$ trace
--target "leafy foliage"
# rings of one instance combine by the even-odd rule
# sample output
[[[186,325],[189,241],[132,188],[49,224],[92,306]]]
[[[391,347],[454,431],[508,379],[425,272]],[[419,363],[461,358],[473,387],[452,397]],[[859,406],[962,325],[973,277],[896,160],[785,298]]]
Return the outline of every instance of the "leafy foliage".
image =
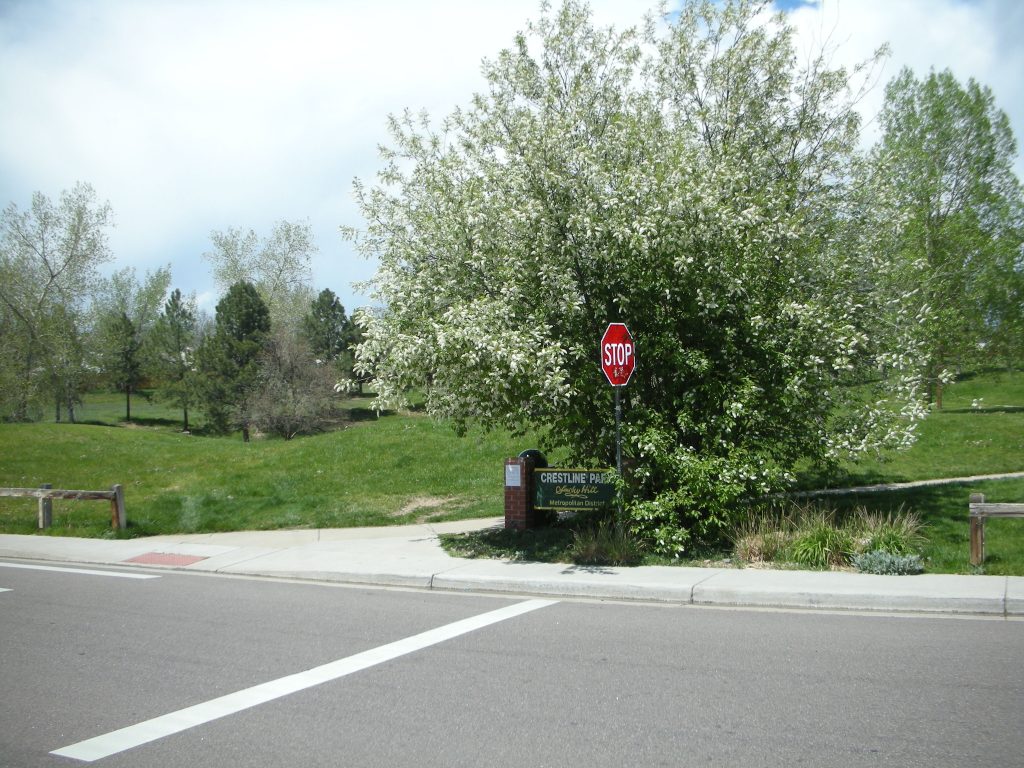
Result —
[[[303,317],[302,331],[313,354],[323,361],[337,361],[343,353],[347,352],[351,344],[351,322],[337,296],[329,289],[324,289],[312,303],[309,313]]]
[[[375,186],[355,186],[367,228],[350,232],[361,251],[381,264],[372,286],[383,309],[362,315],[366,339],[359,349],[360,364],[373,373],[382,406],[401,404],[408,390],[424,391],[428,410],[464,426],[472,421],[517,430],[536,425],[580,463],[611,463],[614,452],[612,395],[597,366],[596,343],[609,320],[626,322],[636,339],[639,367],[624,395],[624,450],[630,460],[628,509],[634,530],[660,554],[677,555],[697,540],[713,540],[724,532],[739,500],[785,485],[798,458],[822,461],[911,442],[912,424],[924,414],[917,378],[922,348],[897,290],[876,291],[880,259],[866,189],[855,184],[857,123],[850,83],[859,74],[828,69],[822,56],[798,70],[790,31],[779,16],[767,24],[754,23],[763,6],[745,1],[717,4],[692,2],[644,35],[594,28],[585,9],[573,1],[543,16],[484,69],[489,88],[437,129],[409,114],[391,121],[393,140]]]
[[[280,221],[274,225],[269,235],[261,240],[254,231],[235,228],[211,232],[212,250],[203,254],[211,264],[215,281],[222,291],[239,282],[247,282],[253,285],[266,305],[275,326],[293,326],[300,321],[308,306],[311,296],[311,260],[317,249],[313,239],[311,225],[307,222]]]
[[[877,198],[892,211],[888,220],[899,225],[894,244],[896,261],[905,271],[905,279],[920,288],[909,298],[927,320],[922,326],[929,356],[929,373],[938,407],[942,406],[942,388],[952,368],[975,364],[985,355],[997,354],[1010,362],[1021,359],[1024,322],[1024,268],[1019,259],[1024,238],[1024,197],[1012,168],[1017,149],[1007,115],[996,107],[992,91],[971,79],[963,87],[948,69],[919,79],[906,68],[887,86],[881,121],[884,137],[874,153],[876,187],[883,190]]]
[[[258,381],[260,358],[271,327],[268,308],[253,285],[244,281],[232,285],[217,305],[214,332],[204,340],[199,352],[199,366],[202,377],[202,397],[208,425],[213,431],[223,433],[233,426],[243,429],[243,437],[247,442],[251,420],[250,400]]]
[[[304,337],[316,358],[331,365],[338,377],[338,389],[348,391],[358,388],[361,395],[363,385],[367,379],[365,375],[355,372],[355,349],[362,340],[362,335],[353,318],[347,316],[344,308],[337,296],[329,289],[324,289],[313,302],[309,312],[303,319],[301,329]]]
[[[117,390],[125,394],[126,420],[131,420],[131,394],[140,388],[149,367],[148,355],[149,335],[157,319],[160,306],[166,295],[171,278],[169,266],[148,273],[141,284],[137,280],[134,268],[128,267],[114,273],[111,278],[102,282],[94,308],[97,318],[95,340],[104,374]]]
[[[38,417],[42,401],[49,395],[71,412],[88,376],[83,344],[86,327],[84,309],[96,279],[96,267],[111,258],[107,242],[107,231],[113,220],[109,204],[97,201],[95,191],[88,184],[80,183],[62,192],[56,204],[40,192],[34,193],[29,209],[21,212],[13,202],[0,213],[0,390],[0,417],[20,421]]]
[[[159,396],[164,400],[182,409],[183,431],[189,431],[189,409],[197,399],[196,365],[195,358],[198,330],[197,325],[195,296],[183,298],[180,289],[174,289],[154,327],[152,343],[154,364],[160,383]]]

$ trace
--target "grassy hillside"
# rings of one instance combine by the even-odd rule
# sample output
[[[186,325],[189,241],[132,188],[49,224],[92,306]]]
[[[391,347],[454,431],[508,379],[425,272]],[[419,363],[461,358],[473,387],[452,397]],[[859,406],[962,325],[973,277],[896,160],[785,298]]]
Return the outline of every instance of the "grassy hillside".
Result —
[[[130,535],[298,527],[340,527],[402,523],[423,519],[454,519],[502,514],[502,461],[528,445],[503,433],[476,432],[459,439],[448,426],[419,415],[393,415],[353,424],[344,429],[292,441],[255,440],[246,445],[238,438],[194,437],[163,428],[85,424],[0,424],[0,486],[33,487],[49,481],[56,488],[103,489],[117,483],[124,485]],[[54,502],[54,535],[105,535],[109,527],[109,510],[103,502]],[[0,499],[0,530],[27,534],[34,531],[35,501],[30,499]]]
[[[968,376],[947,388],[942,410],[933,411],[917,428],[918,440],[909,451],[880,457],[866,456],[856,463],[847,463],[831,474],[808,472],[800,480],[803,488],[844,487],[884,482],[897,482],[1024,471],[1024,373],[990,373]]]

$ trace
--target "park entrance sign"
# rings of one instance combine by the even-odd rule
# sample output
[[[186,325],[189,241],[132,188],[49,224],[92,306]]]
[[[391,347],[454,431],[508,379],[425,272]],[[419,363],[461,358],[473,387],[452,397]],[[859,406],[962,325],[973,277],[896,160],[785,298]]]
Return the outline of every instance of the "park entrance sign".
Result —
[[[614,503],[616,491],[614,475],[610,470],[547,468],[536,468],[534,472],[534,508],[542,510],[574,511],[608,508]]]
[[[636,362],[635,347],[633,338],[625,324],[621,323],[610,323],[607,328],[601,340],[600,347],[602,369],[610,384],[615,387],[625,386],[629,381],[635,369]]]

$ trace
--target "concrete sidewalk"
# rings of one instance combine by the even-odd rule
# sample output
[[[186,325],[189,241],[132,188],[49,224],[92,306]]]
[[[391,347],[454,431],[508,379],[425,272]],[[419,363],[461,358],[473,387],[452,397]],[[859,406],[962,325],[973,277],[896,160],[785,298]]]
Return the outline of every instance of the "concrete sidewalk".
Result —
[[[161,536],[141,539],[111,540],[40,536],[0,535],[0,557],[82,564],[138,567],[430,589],[603,599],[651,601],[698,605],[963,614],[1024,617],[1024,577],[942,575],[880,576],[859,573],[680,567],[598,567],[453,558],[444,553],[437,539],[439,533],[467,531],[502,525],[502,518],[421,525],[355,529],[295,530]]]

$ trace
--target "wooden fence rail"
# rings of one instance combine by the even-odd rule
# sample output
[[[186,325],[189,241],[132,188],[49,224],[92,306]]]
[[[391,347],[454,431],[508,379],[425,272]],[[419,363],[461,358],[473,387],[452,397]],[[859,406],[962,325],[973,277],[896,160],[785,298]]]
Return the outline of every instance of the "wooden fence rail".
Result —
[[[111,500],[111,519],[113,528],[123,530],[126,526],[126,519],[123,489],[120,484],[116,484],[108,491],[53,489],[48,483],[38,488],[0,488],[0,497],[33,497],[39,500],[38,517],[38,527],[43,530],[52,524],[52,499],[89,500]]]
[[[985,557],[985,518],[990,517],[1024,517],[1024,503],[985,503],[985,496],[981,494],[971,494],[969,505],[970,537],[970,558],[971,564],[977,566],[983,564]]]

